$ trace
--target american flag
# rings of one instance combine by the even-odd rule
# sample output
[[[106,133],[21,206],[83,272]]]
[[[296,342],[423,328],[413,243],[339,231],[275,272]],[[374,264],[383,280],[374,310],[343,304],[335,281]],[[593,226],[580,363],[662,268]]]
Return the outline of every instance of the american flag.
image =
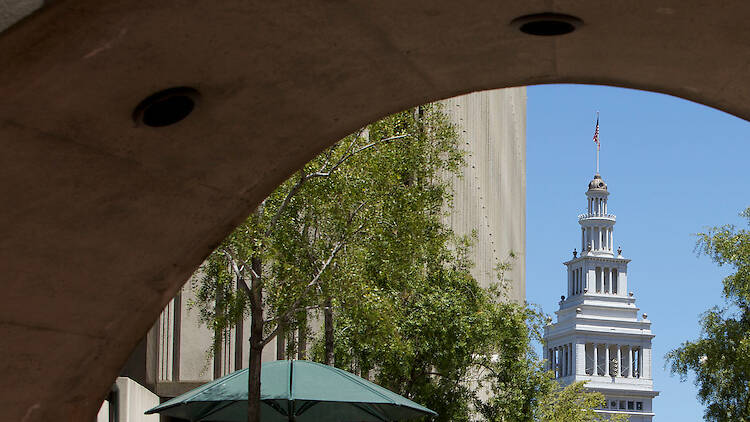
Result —
[[[600,149],[599,130],[599,121],[598,112],[597,114],[597,119],[596,124],[595,133],[593,137],[593,141],[597,144],[597,149]]]

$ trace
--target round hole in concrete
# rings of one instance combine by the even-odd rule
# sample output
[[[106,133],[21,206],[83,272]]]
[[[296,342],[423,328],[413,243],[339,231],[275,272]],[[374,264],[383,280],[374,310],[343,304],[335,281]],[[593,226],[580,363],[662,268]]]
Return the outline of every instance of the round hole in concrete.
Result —
[[[522,32],[530,35],[543,36],[557,36],[567,34],[573,32],[582,24],[581,20],[575,17],[568,15],[553,13],[542,13],[540,14],[526,15],[513,20],[510,24],[516,27]]]
[[[193,112],[199,95],[195,89],[187,87],[176,87],[163,90],[151,95],[139,103],[135,109],[133,114],[133,118],[137,123],[152,127],[165,127],[176,123],[184,119]]]

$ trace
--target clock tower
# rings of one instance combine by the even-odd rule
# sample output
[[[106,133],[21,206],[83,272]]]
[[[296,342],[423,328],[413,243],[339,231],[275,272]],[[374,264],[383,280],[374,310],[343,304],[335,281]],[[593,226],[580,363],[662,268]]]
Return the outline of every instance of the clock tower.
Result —
[[[616,218],[608,209],[609,190],[598,171],[589,183],[586,193],[587,211],[577,217],[581,228],[580,251],[574,250],[572,259],[563,263],[567,269],[567,283],[556,314],[557,321],[546,326],[544,332],[544,354],[550,369],[562,385],[588,380],[587,388],[604,394],[607,404],[596,412],[610,414],[626,413],[632,422],[653,421],[652,401],[659,393],[653,390],[651,346],[652,339],[651,322],[644,312],[639,319],[634,292],[628,290],[628,265],[630,260],[624,257],[621,248],[614,249],[614,229]]]

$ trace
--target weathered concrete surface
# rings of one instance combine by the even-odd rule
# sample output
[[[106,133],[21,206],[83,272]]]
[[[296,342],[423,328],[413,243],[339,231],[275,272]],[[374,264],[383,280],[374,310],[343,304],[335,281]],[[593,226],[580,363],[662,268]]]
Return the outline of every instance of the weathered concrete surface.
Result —
[[[0,307],[0,420],[65,421],[93,420],[105,393],[130,352],[180,286],[209,252],[269,191],[316,152],[361,125],[401,108],[482,89],[556,82],[611,84],[665,92],[713,106],[747,119],[750,115],[750,27],[746,24],[750,3],[743,0],[715,2],[682,0],[609,2],[594,0],[448,1],[444,0],[291,2],[287,1],[195,1],[56,0],[0,34],[0,175],[4,205],[0,211],[0,260],[4,287]],[[192,117],[172,127],[153,129],[134,126],[129,115],[140,100],[158,89],[186,85],[196,87],[204,96]],[[586,23],[578,32],[557,38],[539,38],[523,35],[507,24],[517,16],[549,10],[577,15]]]
[[[526,200],[526,87],[518,87],[499,90],[482,91],[447,99],[441,102],[451,121],[455,125],[465,151],[465,164],[461,170],[460,177],[452,177],[451,182],[454,190],[453,207],[445,221],[458,235],[475,235],[475,242],[469,256],[474,263],[472,274],[481,285],[486,287],[498,282],[497,265],[509,263],[512,267],[504,272],[507,298],[517,302],[525,301]]]
[[[0,0],[0,32],[8,28],[33,12],[43,5],[43,0]]]

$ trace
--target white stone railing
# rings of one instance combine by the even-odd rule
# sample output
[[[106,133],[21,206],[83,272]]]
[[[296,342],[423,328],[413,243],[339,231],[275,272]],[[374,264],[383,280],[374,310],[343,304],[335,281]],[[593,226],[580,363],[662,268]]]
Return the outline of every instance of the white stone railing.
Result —
[[[613,214],[603,214],[589,213],[586,213],[578,215],[578,219],[579,221],[584,219],[591,218],[602,218],[612,220],[614,221],[617,217]]]

